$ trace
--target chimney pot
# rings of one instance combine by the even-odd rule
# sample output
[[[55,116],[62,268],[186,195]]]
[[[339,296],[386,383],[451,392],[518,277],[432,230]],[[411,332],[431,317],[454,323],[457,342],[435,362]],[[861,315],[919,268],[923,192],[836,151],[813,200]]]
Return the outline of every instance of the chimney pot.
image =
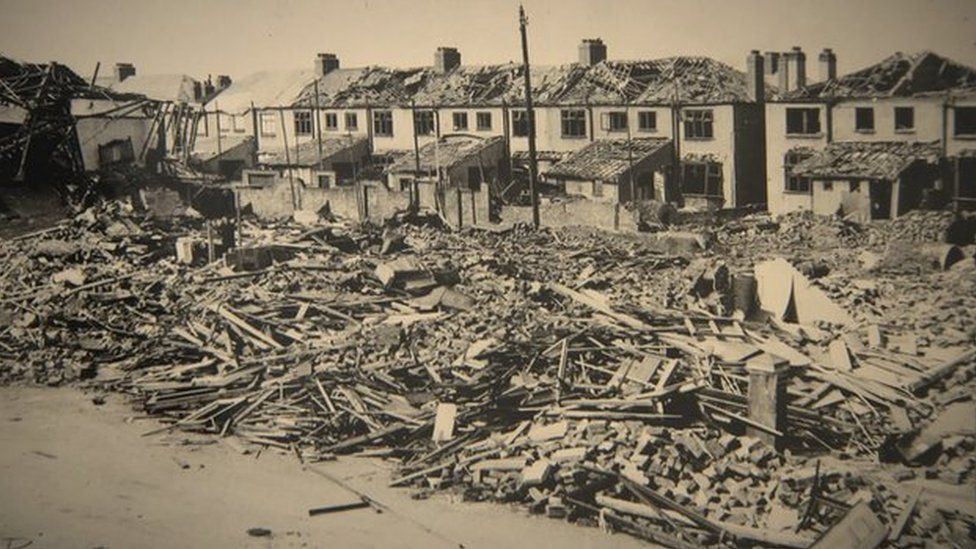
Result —
[[[759,50],[752,50],[747,57],[747,81],[749,99],[754,102],[761,102],[765,100],[764,59]]]
[[[316,75],[320,77],[324,76],[333,71],[340,68],[340,62],[338,57],[333,53],[318,53],[314,65]]]
[[[437,72],[443,74],[448,72],[461,65],[461,55],[457,48],[451,47],[438,47],[434,56],[434,67]]]
[[[115,73],[116,81],[120,82],[124,81],[128,77],[136,75],[136,69],[134,65],[130,63],[115,63]]]
[[[231,76],[227,75],[218,75],[217,80],[217,89],[221,90],[226,88],[230,86],[232,82]]]
[[[606,60],[607,56],[607,47],[600,38],[595,38],[591,39],[583,39],[579,46],[579,61],[581,65],[591,66]]]
[[[820,80],[823,81],[835,79],[837,75],[837,69],[836,65],[837,61],[836,55],[831,48],[824,48],[818,57],[820,70],[819,75]]]

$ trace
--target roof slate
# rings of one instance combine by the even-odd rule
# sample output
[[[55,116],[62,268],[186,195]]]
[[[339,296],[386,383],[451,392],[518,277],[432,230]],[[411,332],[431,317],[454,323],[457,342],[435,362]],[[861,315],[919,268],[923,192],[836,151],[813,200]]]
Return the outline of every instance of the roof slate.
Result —
[[[296,146],[289,146],[287,156],[284,149],[265,151],[260,152],[259,163],[274,166],[313,166],[318,163],[319,145],[316,139],[302,143]],[[365,145],[368,141],[366,137],[345,136],[341,137],[322,138],[322,159],[327,158],[351,149],[359,145]]]
[[[912,54],[897,53],[873,65],[838,78],[820,82],[780,95],[781,99],[792,100],[840,98],[866,98],[907,97],[938,93],[976,93],[976,70],[929,51],[923,51]]]
[[[837,142],[829,145],[822,151],[796,165],[792,171],[797,175],[812,177],[835,178],[857,178],[891,180],[896,179],[901,172],[917,161],[936,162],[941,154],[939,142],[922,143],[902,142]]]
[[[671,140],[667,138],[636,138],[629,140],[623,138],[596,140],[585,147],[573,153],[563,161],[556,164],[545,173],[549,178],[614,181],[626,172],[630,167],[670,145]]]
[[[421,172],[433,172],[437,166],[444,168],[449,168],[471,157],[479,154],[489,148],[503,141],[501,135],[488,138],[466,135],[452,135],[442,137],[438,141],[425,144],[418,150],[420,168]],[[404,154],[399,156],[386,168],[389,173],[415,172],[417,161],[414,154]]]

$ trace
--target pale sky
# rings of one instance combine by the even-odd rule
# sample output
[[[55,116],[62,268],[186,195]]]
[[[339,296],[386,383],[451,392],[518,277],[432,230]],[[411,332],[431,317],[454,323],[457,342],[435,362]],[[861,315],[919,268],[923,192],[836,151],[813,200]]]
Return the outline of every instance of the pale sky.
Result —
[[[344,68],[369,65],[430,66],[436,46],[458,46],[464,65],[520,61],[516,0],[0,0],[0,52],[18,59],[39,62],[54,60],[68,64],[82,75],[90,76],[97,60],[107,72],[118,61],[135,63],[139,74],[185,73],[198,77],[221,74],[239,77],[256,70],[311,67],[316,52],[336,52]],[[798,44],[807,52],[809,78],[816,79],[816,55],[824,46],[835,49],[841,74],[867,66],[897,51],[930,50],[976,67],[976,0],[525,0],[532,63],[557,64],[575,61],[580,38],[601,37],[608,46],[610,59],[654,58],[675,55],[708,55],[742,70],[749,49],[782,51]]]

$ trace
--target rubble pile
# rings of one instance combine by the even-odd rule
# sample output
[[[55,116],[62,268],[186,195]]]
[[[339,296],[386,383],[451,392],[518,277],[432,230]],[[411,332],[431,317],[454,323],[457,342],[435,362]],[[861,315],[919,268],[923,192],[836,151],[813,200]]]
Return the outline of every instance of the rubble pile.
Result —
[[[92,386],[129,393],[137,406],[165,423],[161,429],[214,433],[244,451],[271,447],[311,462],[351,453],[396,459],[401,466],[391,484],[412,487],[419,497],[451,489],[470,499],[521,503],[534,512],[622,531],[668,546],[691,547],[714,543],[806,547],[826,533],[849,530],[860,516],[869,538],[904,547],[971,543],[976,514],[967,498],[976,479],[973,389],[976,374],[971,299],[953,293],[972,286],[972,270],[957,268],[910,279],[895,272],[861,297],[875,304],[870,316],[857,314],[835,289],[854,272],[831,262],[828,272],[781,260],[757,264],[757,258],[795,245],[811,251],[809,232],[823,231],[839,242],[858,242],[864,233],[847,224],[801,217],[784,221],[750,220],[718,236],[720,246],[736,250],[725,265],[704,253],[666,253],[650,238],[581,231],[445,231],[429,227],[371,228],[324,222],[315,227],[244,223],[242,248],[221,261],[188,264],[175,257],[176,238],[207,241],[199,219],[162,226],[120,206],[106,206],[49,229],[0,244],[3,329],[0,333],[0,374],[5,382],[21,378],[52,384],[81,378]],[[938,296],[932,315],[899,318],[910,302]],[[773,399],[784,412],[769,423],[754,419],[761,398]],[[763,313],[745,296],[744,275],[755,277]]]

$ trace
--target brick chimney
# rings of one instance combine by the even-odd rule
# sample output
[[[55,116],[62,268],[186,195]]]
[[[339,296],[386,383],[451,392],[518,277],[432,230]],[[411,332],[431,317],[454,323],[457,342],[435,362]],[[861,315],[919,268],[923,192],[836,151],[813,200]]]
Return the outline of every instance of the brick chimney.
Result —
[[[819,63],[819,80],[823,81],[835,79],[837,75],[837,59],[835,54],[831,48],[824,48],[818,57]]]
[[[754,102],[763,102],[765,98],[765,88],[764,59],[759,50],[753,50],[748,54],[746,63],[747,71],[747,84],[749,99]]]
[[[583,39],[580,44],[578,49],[579,53],[579,61],[581,65],[591,66],[607,59],[607,47],[599,37],[594,39]]]
[[[231,77],[228,75],[218,75],[216,88],[219,90],[223,90],[231,85],[232,81]]]
[[[438,73],[443,74],[448,72],[461,65],[461,54],[455,47],[438,47],[434,56],[434,68]]]
[[[806,86],[806,58],[804,53],[799,46],[794,46],[791,51],[785,52],[781,55],[779,71],[779,86],[781,91],[792,91],[800,88]]]
[[[768,76],[773,76],[777,74],[780,66],[780,52],[768,51],[764,55],[764,64],[765,74]]]
[[[115,63],[115,78],[117,82],[122,82],[128,77],[136,75],[136,69],[134,65],[130,63]]]
[[[315,72],[317,76],[324,76],[333,71],[340,68],[339,58],[334,53],[318,53],[315,62]]]
[[[199,101],[203,99],[204,97],[203,83],[194,79],[193,84],[193,94],[194,100]]]

